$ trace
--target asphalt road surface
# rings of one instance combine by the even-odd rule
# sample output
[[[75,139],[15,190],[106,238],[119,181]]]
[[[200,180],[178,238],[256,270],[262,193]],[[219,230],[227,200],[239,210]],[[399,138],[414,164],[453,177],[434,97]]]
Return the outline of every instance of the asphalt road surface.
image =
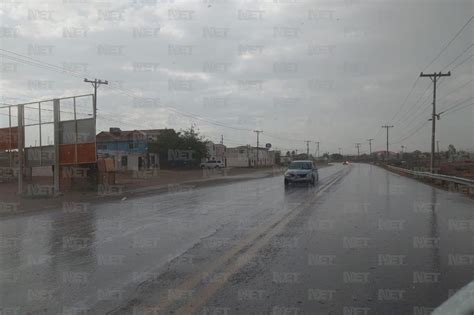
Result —
[[[447,192],[373,166],[363,165],[339,166],[320,169],[320,183],[315,187],[298,186],[284,189],[282,176],[194,189],[182,185],[169,193],[101,204],[65,204],[63,209],[2,219],[0,223],[0,309],[2,314],[101,314],[105,313],[134,314],[427,314],[454,293],[473,279],[474,267],[474,201],[459,194]]]

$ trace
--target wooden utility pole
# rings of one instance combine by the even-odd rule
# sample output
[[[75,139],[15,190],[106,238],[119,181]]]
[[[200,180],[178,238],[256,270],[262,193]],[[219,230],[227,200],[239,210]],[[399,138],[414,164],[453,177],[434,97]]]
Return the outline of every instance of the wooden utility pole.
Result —
[[[254,130],[254,131],[257,135],[257,156],[256,154],[257,159],[256,164],[258,168],[259,165],[259,134],[264,132],[261,130]]]
[[[84,82],[89,83],[91,83],[94,89],[94,94],[93,107],[94,117],[96,120],[97,104],[97,90],[98,88],[101,84],[108,85],[108,81],[107,80],[103,81],[99,79],[89,80],[86,78],[85,77]]]
[[[437,139],[436,143],[437,147],[437,154],[438,166],[439,168],[441,164],[441,160],[439,150],[439,142]]]
[[[320,147],[320,142],[318,141],[316,142],[315,142],[317,146],[316,150],[317,154],[316,152],[317,158],[319,158],[320,154],[320,149],[319,145]]]
[[[360,151],[359,151],[361,144],[362,143],[356,143],[355,145],[357,149],[357,154],[358,152],[357,156],[358,154],[358,158],[359,160]]]
[[[386,151],[385,158],[387,162],[389,158],[389,128],[393,128],[394,127],[393,125],[389,126],[390,125],[385,125],[383,126],[382,127],[382,128],[386,128]]]
[[[307,157],[309,160],[309,143],[312,141],[309,140],[304,141],[306,142],[307,150]]]
[[[433,89],[432,116],[431,121],[432,119],[432,131],[431,148],[431,152],[430,169],[432,174],[434,171],[434,165],[435,157],[434,159],[435,151],[435,144],[436,120],[440,118],[439,114],[436,113],[436,94],[437,78],[449,76],[451,75],[450,70],[448,73],[444,73],[444,74],[440,72],[436,73],[436,72],[429,74],[425,74],[422,72],[420,73],[420,77],[428,77],[432,80],[433,84]]]
[[[367,140],[369,143],[369,155],[370,157],[372,152],[371,149],[371,142],[375,139],[367,139]]]

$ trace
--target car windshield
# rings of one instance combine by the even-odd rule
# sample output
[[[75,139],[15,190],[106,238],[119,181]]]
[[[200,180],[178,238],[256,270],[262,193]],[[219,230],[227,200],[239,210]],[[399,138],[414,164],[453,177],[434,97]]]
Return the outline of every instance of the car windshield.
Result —
[[[312,164],[308,162],[292,162],[289,166],[288,168],[292,170],[308,170],[312,169]]]

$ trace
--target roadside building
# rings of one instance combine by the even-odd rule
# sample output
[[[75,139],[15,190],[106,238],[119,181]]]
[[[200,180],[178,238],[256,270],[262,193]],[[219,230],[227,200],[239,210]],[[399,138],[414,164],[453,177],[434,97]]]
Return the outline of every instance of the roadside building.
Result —
[[[232,167],[245,167],[266,166],[271,166],[275,165],[275,151],[271,151],[265,148],[259,148],[247,146],[241,146],[233,148],[227,148],[226,153],[227,166]],[[258,162],[257,159],[257,151],[258,153]]]
[[[146,134],[147,141],[148,143],[151,142],[157,141],[159,136],[163,134],[163,133],[173,129],[148,129],[144,130],[138,130]]]
[[[226,146],[222,144],[216,144],[211,141],[206,142],[207,153],[207,157],[206,155],[207,160],[219,160],[224,162],[225,164],[226,156]]]
[[[97,154],[99,158],[113,158],[115,162],[115,168],[119,171],[137,171],[150,168],[155,168],[159,166],[158,158],[157,154],[151,153],[148,152],[148,142],[147,133],[139,130],[123,131],[119,128],[110,128],[108,132],[106,131],[101,132],[96,136],[97,148]]]
[[[372,152],[372,155],[377,156],[375,157],[379,160],[383,160],[386,159],[386,151],[382,150],[378,151]],[[399,156],[398,155],[396,152],[388,151],[388,160],[395,159]]]
[[[280,163],[284,165],[286,165],[290,163],[291,163],[292,159],[291,156],[288,156],[284,155],[286,156],[281,156],[280,159]]]

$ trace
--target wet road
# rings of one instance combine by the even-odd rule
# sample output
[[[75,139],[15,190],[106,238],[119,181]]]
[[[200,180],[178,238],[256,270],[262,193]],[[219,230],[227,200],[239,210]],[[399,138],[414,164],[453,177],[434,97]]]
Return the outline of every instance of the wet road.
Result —
[[[97,205],[87,204],[68,204],[61,210],[0,220],[0,308],[4,311],[30,312],[50,314],[99,314],[107,312],[145,314],[167,313],[234,314],[423,314],[439,304],[473,278],[474,263],[473,246],[474,218],[473,201],[458,194],[449,193],[369,165],[355,165],[348,167],[340,165],[320,170],[320,183],[316,188],[296,187],[284,190],[282,176],[195,189],[184,186],[171,193]]]

